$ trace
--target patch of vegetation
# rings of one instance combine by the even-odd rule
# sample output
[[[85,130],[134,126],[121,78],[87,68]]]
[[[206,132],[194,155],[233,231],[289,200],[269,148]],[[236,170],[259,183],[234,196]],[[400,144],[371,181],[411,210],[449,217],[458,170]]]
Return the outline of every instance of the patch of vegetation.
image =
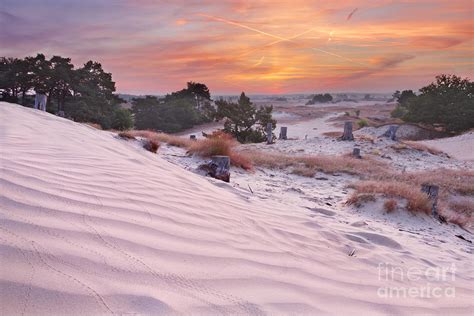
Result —
[[[266,127],[268,123],[272,123],[272,129],[275,129],[276,125],[276,121],[272,117],[273,106],[264,106],[259,108],[251,102],[243,91],[237,103],[229,102],[221,99],[221,100],[216,101],[216,108],[215,120],[224,120],[224,132],[225,132],[235,137],[240,143],[263,142],[266,138]]]
[[[308,105],[312,105],[318,103],[327,103],[333,101],[333,97],[329,94],[327,93],[325,94],[316,94],[312,96],[311,100],[310,100],[305,104]]]
[[[389,199],[384,202],[384,208],[387,213],[391,213],[392,212],[396,209],[398,204],[396,199]]]
[[[100,62],[88,61],[81,67],[76,69],[69,58],[54,56],[49,60],[42,54],[38,54],[34,57],[27,57],[23,59],[0,57],[0,100],[16,103],[20,102],[23,106],[34,107],[34,97],[30,94],[38,93],[47,95],[47,111],[53,113],[64,112],[64,115],[76,121],[100,124],[103,129],[129,129],[133,124],[131,113],[120,108],[121,99],[114,95],[115,89],[115,83],[112,79],[112,75],[104,71]]]
[[[400,93],[398,90],[394,95],[398,102],[397,108],[392,112],[392,116],[401,118],[406,121],[435,125],[441,125],[449,132],[460,132],[474,128],[474,83],[467,79],[463,79],[454,75],[439,75],[433,83],[420,89],[420,95],[415,95],[412,90],[407,90]]]
[[[354,187],[356,196],[362,194],[383,194],[388,197],[395,197],[407,199],[407,209],[413,213],[419,212],[429,214],[431,209],[427,195],[418,190],[414,190],[411,185],[404,183],[392,181],[375,181],[361,181],[355,184]]]
[[[365,127],[369,125],[367,120],[365,119],[361,119],[357,121],[357,123],[359,127],[360,128],[361,128]]]
[[[135,126],[137,129],[144,130],[148,129],[170,133],[178,132],[206,122],[210,122],[215,115],[215,111],[211,104],[210,95],[209,91],[206,85],[192,82],[187,82],[187,88],[170,94],[161,100],[155,96],[147,96],[144,98],[137,98],[132,101],[132,109],[135,119]]]

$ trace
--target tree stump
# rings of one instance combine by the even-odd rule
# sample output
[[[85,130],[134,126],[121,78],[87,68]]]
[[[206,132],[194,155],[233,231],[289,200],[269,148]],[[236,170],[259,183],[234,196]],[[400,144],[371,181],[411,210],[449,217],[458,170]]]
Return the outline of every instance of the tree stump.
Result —
[[[191,136],[190,134],[190,139],[193,140],[197,140],[196,135],[192,134]]]
[[[360,148],[354,148],[353,151],[352,156],[356,158],[360,159],[362,158],[360,152]]]
[[[398,125],[391,125],[387,131],[382,135],[386,137],[387,137],[394,141],[396,141],[396,133],[399,127]]]
[[[40,93],[36,93],[35,97],[34,108],[37,109],[44,111],[46,111],[47,97],[45,94]]]
[[[427,194],[430,200],[431,202],[432,200],[432,215],[434,216],[438,216],[437,208],[437,204],[439,189],[439,187],[435,185],[423,184],[421,188],[421,191]]]
[[[216,179],[221,180],[225,182],[230,182],[230,158],[227,156],[212,156],[209,162],[200,166],[199,169],[206,171],[206,175],[210,176]]]
[[[352,132],[353,128],[352,122],[345,122],[344,127],[344,132],[341,138],[342,140],[347,141],[353,141],[354,139]]]
[[[287,140],[287,127],[282,127],[281,126],[280,131],[279,139],[283,140]]]
[[[57,115],[60,117],[64,117],[63,118],[65,117],[65,112],[63,111],[58,111]]]
[[[272,129],[273,131],[272,124],[273,123],[267,123],[266,131],[267,137],[267,144],[272,144],[273,142],[273,136]]]

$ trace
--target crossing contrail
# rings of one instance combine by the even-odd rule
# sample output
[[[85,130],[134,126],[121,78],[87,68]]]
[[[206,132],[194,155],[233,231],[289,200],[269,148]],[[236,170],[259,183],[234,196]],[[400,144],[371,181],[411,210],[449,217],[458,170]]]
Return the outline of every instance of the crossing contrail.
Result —
[[[209,18],[213,20],[217,21],[242,28],[264,35],[277,39],[275,42],[290,42],[298,44],[294,39],[288,38],[283,37],[276,35],[245,25],[241,23],[223,18],[210,15],[202,13],[198,13],[197,15]],[[311,50],[319,52],[345,60],[366,67],[368,66],[349,58],[318,48],[312,47]]]
[[[257,51],[264,48],[272,46],[285,41],[287,40],[284,40],[279,39],[264,45],[257,48],[252,49],[245,52],[238,56],[238,57],[242,57],[247,55],[255,51]],[[311,29],[305,31],[301,33],[295,35],[288,38],[288,40],[293,39],[295,39],[302,36],[315,30],[315,28],[311,28]]]

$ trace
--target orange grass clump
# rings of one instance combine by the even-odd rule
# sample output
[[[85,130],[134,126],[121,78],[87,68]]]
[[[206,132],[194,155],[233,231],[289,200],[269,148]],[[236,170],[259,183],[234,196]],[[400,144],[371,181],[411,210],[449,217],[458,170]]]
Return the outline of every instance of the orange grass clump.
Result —
[[[412,185],[404,183],[392,181],[391,182],[373,181],[361,181],[354,185],[357,194],[365,193],[382,194],[388,197],[397,197],[407,199],[407,209],[414,213],[418,212],[428,214],[431,212],[431,206],[427,195],[418,189],[414,189]]]

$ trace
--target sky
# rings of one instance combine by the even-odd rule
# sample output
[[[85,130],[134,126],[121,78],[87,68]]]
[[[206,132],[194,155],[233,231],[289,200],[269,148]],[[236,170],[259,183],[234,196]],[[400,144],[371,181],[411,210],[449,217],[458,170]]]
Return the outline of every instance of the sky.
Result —
[[[118,92],[136,94],[161,94],[183,89],[188,81],[203,82],[210,88],[212,94],[234,94],[240,92],[270,94],[337,92],[388,92],[405,89],[417,89],[432,82],[437,74],[446,73],[472,78],[474,61],[474,1],[409,0],[371,1],[345,0],[319,1],[291,0],[256,0],[252,1],[232,0],[63,0],[0,0],[0,56],[23,57],[43,53],[48,57],[55,55],[70,57],[77,67],[89,60],[99,61],[105,70],[112,73]]]

